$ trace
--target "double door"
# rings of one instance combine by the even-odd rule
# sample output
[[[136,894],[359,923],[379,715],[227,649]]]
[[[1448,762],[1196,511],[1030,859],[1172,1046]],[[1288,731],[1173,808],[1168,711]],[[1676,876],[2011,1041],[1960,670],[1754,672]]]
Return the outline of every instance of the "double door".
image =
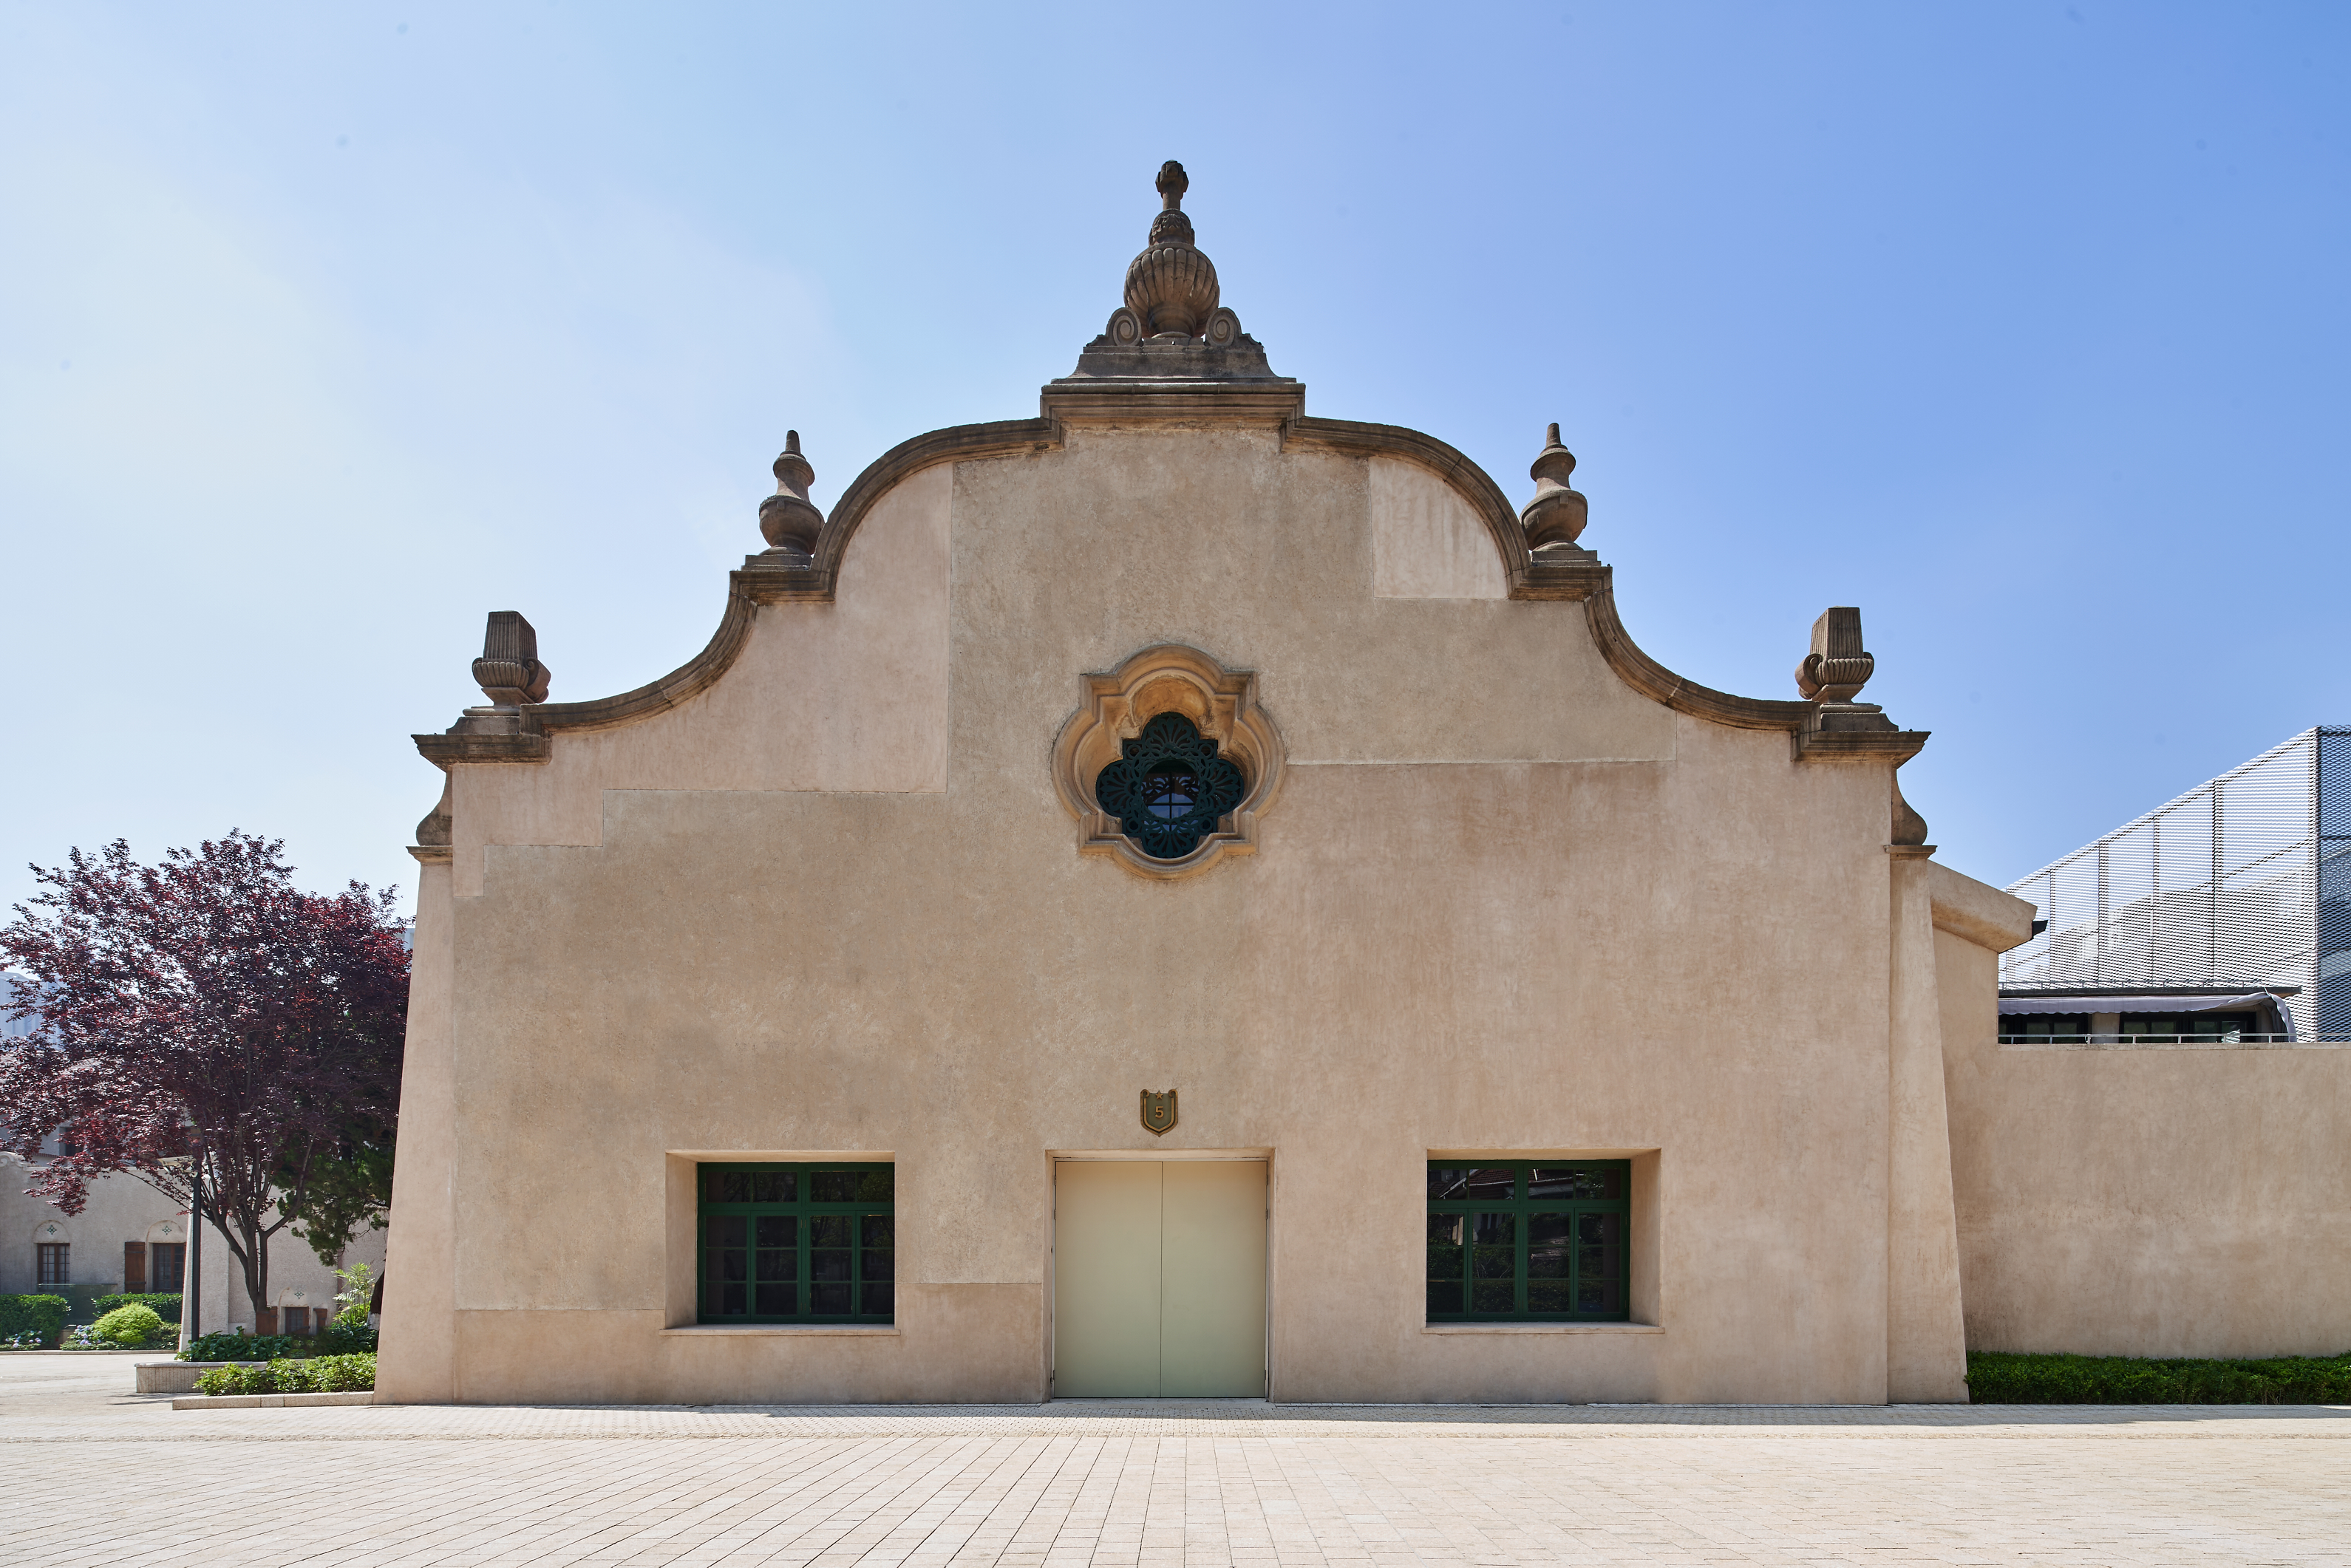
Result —
[[[1259,1160],[1142,1161],[1057,1161],[1054,1254],[1054,1394],[1061,1397],[1260,1397],[1266,1393],[1266,1164]]]

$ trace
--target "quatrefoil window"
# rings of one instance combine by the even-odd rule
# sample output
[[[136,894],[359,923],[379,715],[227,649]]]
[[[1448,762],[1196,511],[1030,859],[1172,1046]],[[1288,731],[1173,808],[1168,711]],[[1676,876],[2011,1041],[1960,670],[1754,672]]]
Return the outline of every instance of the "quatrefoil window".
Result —
[[[1174,861],[1191,853],[1247,794],[1247,782],[1238,767],[1220,755],[1217,744],[1183,713],[1169,711],[1153,717],[1135,738],[1123,741],[1121,758],[1106,765],[1096,778],[1095,793],[1098,804],[1151,858]]]

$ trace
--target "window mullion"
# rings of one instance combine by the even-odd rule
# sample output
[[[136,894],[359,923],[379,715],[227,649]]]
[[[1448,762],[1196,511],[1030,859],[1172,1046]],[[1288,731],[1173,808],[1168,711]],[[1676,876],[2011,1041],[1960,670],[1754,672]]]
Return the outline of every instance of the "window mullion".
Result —
[[[1528,1288],[1532,1171],[1531,1166],[1520,1164],[1513,1166],[1513,1315],[1523,1319],[1528,1313]]]

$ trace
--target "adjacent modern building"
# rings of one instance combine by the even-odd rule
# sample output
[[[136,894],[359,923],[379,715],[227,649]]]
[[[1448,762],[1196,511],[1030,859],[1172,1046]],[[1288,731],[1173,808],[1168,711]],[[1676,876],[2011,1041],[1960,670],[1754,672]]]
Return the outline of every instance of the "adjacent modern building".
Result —
[[[2033,905],[1942,866],[1896,774],[1928,740],[1859,698],[1873,669],[1857,609],[1788,610],[1792,692],[1736,697],[1674,674],[1633,641],[1554,425],[1521,503],[1445,441],[1401,427],[1319,418],[1225,304],[1171,165],[1122,303],[1031,417],[930,432],[878,456],[824,513],[809,499],[812,458],[790,437],[708,647],[683,668],[615,697],[558,703],[525,615],[496,611],[473,673],[487,701],[415,743],[445,779],[412,852],[423,865],[378,1391],[384,1401],[993,1401],[1183,1396],[1303,1400],[1876,1402],[1964,1399],[1968,1348],[2334,1351],[2351,1341],[2341,1139],[2351,1055],[2268,1051],[2300,1076],[2230,1078],[2252,1053],[2069,1051],[2001,1044],[2000,955],[2032,938]]]
[[[2110,995],[2196,988],[2218,997],[2273,988],[2285,1005],[2281,1029],[2305,1040],[2351,1040],[2351,728],[2321,726],[2303,732],[2011,884],[2008,891],[2035,904],[2034,936],[2001,958],[2002,988],[2105,989]]]

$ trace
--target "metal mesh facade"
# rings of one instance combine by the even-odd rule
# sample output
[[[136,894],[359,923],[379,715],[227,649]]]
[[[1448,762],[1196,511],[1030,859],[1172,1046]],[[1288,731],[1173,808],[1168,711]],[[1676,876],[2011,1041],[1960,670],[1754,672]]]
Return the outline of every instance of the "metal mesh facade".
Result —
[[[2300,988],[2290,1006],[2303,1036],[2351,1037],[2351,728],[2323,727],[2307,731],[2009,886],[2009,892],[2033,903],[2046,928],[2001,959],[2003,987],[2271,986]]]

